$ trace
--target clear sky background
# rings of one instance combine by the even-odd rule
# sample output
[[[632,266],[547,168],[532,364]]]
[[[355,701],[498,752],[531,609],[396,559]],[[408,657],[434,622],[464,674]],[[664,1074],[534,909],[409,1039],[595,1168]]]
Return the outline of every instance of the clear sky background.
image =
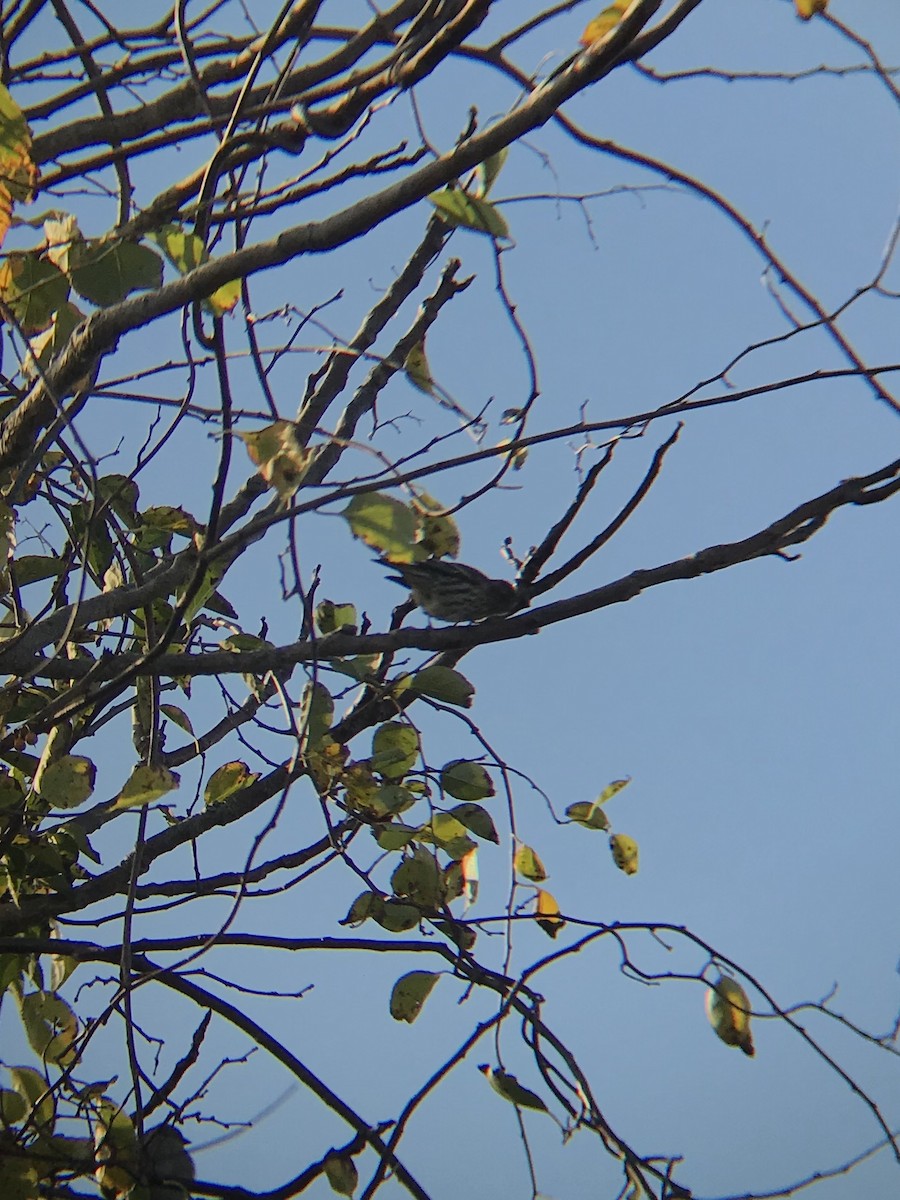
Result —
[[[898,597],[900,501],[839,512],[792,563],[768,558],[654,592],[529,638],[476,650],[461,667],[478,689],[473,715],[498,755],[522,774],[515,795],[519,835],[539,850],[564,913],[596,921],[663,922],[686,927],[755,975],[784,1008],[836,992],[832,1008],[876,1035],[890,1030],[898,1012]],[[516,242],[502,258],[509,292],[536,351],[542,394],[530,432],[657,408],[719,373],[741,350],[789,330],[770,289],[800,313],[747,240],[715,208],[660,176],[575,145],[551,125],[514,147],[495,191]],[[702,1197],[764,1192],[842,1163],[881,1138],[871,1112],[799,1037],[775,1019],[755,1022],[756,1059],[725,1048],[708,1028],[698,982],[645,986],[622,975],[614,945],[601,942],[538,976],[548,1022],[563,1033],[589,1075],[606,1118],[639,1152],[684,1155],[680,1178]],[[900,102],[872,73],[820,74],[790,82],[691,78],[659,84],[625,68],[578,98],[566,111],[593,134],[676,166],[726,195],[824,304],[837,308],[874,277],[899,208]],[[900,420],[858,380],[798,387],[692,414],[651,495],[615,540],[552,599],[752,533],[806,499],[898,455]],[[389,1118],[492,1009],[488,996],[467,999],[457,980],[443,979],[413,1027],[392,1023],[386,1009],[393,979],[419,963],[249,951],[208,960],[223,975],[250,968],[259,990],[315,988],[301,999],[240,1001],[369,1120]],[[404,1159],[435,1195],[526,1196],[529,1188],[514,1112],[489,1090],[474,1065],[495,1055],[485,1040],[420,1111],[403,1144]],[[728,72],[793,72],[863,63],[863,54],[822,21],[798,22],[787,0],[707,0],[645,64],[661,73],[711,66]],[[479,279],[435,327],[427,344],[434,378],[467,408],[499,414],[527,399],[525,366],[495,292],[490,242],[461,231],[449,247]],[[423,203],[360,243],[268,273],[253,285],[257,313],[290,301],[304,309],[345,288],[323,320],[345,338],[418,241],[428,210]],[[578,484],[574,439],[534,450],[512,486],[461,512],[462,559],[500,576],[504,537],[523,555],[567,506]],[[200,1176],[257,1188],[274,1185],[346,1135],[297,1091],[252,1131],[197,1156]],[[322,563],[324,595],[355,602],[383,629],[399,596],[339,519],[316,517],[302,525],[303,568]],[[542,1193],[563,1200],[616,1195],[617,1167],[585,1132],[564,1146],[549,1119],[526,1115]],[[484,122],[516,101],[514,89],[489,69],[466,62],[419,89],[427,135],[443,150],[454,142],[474,102]],[[279,899],[247,901],[237,928],[288,935],[334,935],[358,887],[325,874]],[[228,593],[250,632],[264,613],[276,642],[296,637],[297,607],[279,607],[278,536],[255,547]],[[640,480],[672,421],[622,444],[565,546],[573,551],[606,523]],[[809,1030],[900,1126],[897,1058],[866,1045],[823,1016],[809,1015]],[[639,840],[642,869],[629,879],[613,867],[603,835],[554,824],[530,779],[549,794],[557,812],[627,775],[633,783],[609,805],[614,828]],[[727,377],[735,389],[845,364],[826,336],[813,330],[745,357]],[[259,1056],[215,1080],[207,1105],[224,1119],[249,1121],[289,1084]],[[204,509],[218,446],[198,427],[182,449],[184,477],[146,476],[142,499]],[[898,304],[870,295],[852,306],[841,326],[870,363],[898,363]],[[900,10],[894,0],[832,0],[831,11],[874,45],[884,64],[900,66]],[[570,53],[594,7],[581,5],[518,47],[515,61],[529,73]],[[85,414],[83,432],[98,455],[146,429],[149,411],[108,401]],[[893,1193],[900,1166],[884,1149],[850,1177],[817,1186],[816,1200]],[[695,972],[705,959],[674,936],[656,941],[638,931],[628,942],[635,962],[647,971]],[[384,400],[424,424],[399,428],[389,453],[453,422],[398,378]],[[474,916],[503,912],[510,859],[507,844],[481,851],[482,890]],[[423,719],[432,763],[479,753],[461,722]],[[316,836],[315,801],[297,788],[278,834],[288,846]],[[276,380],[282,415],[293,415],[314,356],[288,365]],[[517,969],[579,935],[571,925],[555,943],[524,927],[515,939]],[[176,322],[160,322],[150,347],[126,338],[114,369],[154,361]],[[409,129],[409,106],[402,98],[382,116],[370,144],[385,146]],[[541,1084],[511,1025],[503,1035],[504,1062],[532,1088]],[[127,742],[109,738],[109,795],[130,769]],[[435,480],[432,491],[450,505],[481,472]],[[241,828],[221,837],[221,867],[233,866],[249,835]],[[99,1063],[125,1074],[113,1034],[98,1040]],[[355,21],[366,4],[325,4],[322,21]],[[142,925],[140,932],[185,932],[178,910]],[[294,216],[307,221],[349,201],[333,192]],[[242,1039],[215,1033],[215,1050],[234,1055],[248,1049]],[[479,950],[500,967],[504,943],[480,937]],[[501,4],[476,43],[513,20]],[[147,199],[159,186],[148,159],[139,182]],[[197,1015],[172,1010],[184,1043]],[[208,905],[209,929],[228,908]],[[185,798],[199,781],[184,771]]]

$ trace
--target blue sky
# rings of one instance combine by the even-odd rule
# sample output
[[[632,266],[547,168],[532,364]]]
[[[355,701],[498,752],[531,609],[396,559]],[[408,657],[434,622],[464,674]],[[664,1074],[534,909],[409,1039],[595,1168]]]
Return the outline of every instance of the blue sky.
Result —
[[[461,667],[478,689],[473,715],[499,756],[523,775],[514,791],[519,835],[539,849],[563,912],[590,920],[682,925],[741,964],[785,1007],[836,993],[833,1008],[875,1034],[890,1029],[898,1010],[898,752],[896,690],[897,501],[838,512],[792,563],[768,559],[655,591],[536,636],[475,651]],[[718,373],[741,351],[789,328],[762,279],[760,255],[714,207],[652,173],[575,145],[550,125],[513,149],[495,190],[516,242],[502,257],[510,294],[537,353],[542,393],[531,432],[657,408]],[[720,1045],[705,1020],[701,985],[675,979],[651,988],[623,977],[614,946],[602,942],[539,976],[547,1018],[576,1052],[612,1125],[640,1152],[684,1155],[680,1176],[700,1196],[729,1196],[775,1188],[841,1163],[880,1139],[872,1114],[799,1038],[774,1019],[756,1022],[754,1061]],[[873,278],[897,212],[899,103],[873,75],[821,76],[791,83],[702,79],[654,83],[625,68],[577,99],[566,112],[595,135],[678,166],[726,195],[824,304],[836,307]],[[858,380],[814,384],[692,414],[651,495],[618,537],[552,599],[754,532],[807,498],[897,456],[899,419]],[[372,1121],[390,1117],[493,1008],[445,977],[413,1027],[391,1023],[386,1010],[392,980],[412,966],[392,959],[224,952],[210,965],[233,974],[246,962],[259,990],[315,988],[301,1000],[244,999],[306,1062]],[[529,1194],[515,1117],[474,1069],[494,1053],[488,1039],[454,1072],[411,1124],[404,1157],[434,1193]],[[711,66],[737,71],[791,71],[861,62],[860,53],[819,20],[801,24],[781,0],[706,1],[647,63],[659,72]],[[479,279],[428,337],[433,376],[470,410],[492,397],[491,416],[525,402],[527,374],[495,292],[489,241],[459,232],[449,247]],[[424,203],[353,247],[266,274],[254,286],[255,309],[312,305],[344,287],[326,322],[345,337],[415,244],[427,214]],[[524,554],[566,507],[577,486],[574,438],[534,450],[514,485],[461,512],[462,559],[499,576],[505,536]],[[293,1094],[258,1128],[198,1157],[200,1176],[270,1187],[345,1136],[303,1093]],[[381,629],[398,597],[339,519],[315,518],[302,524],[303,568],[322,563],[325,595],[359,603]],[[548,1119],[529,1115],[541,1194],[572,1200],[616,1193],[616,1166],[584,1132],[565,1145]],[[240,929],[333,937],[358,887],[325,874],[279,899],[245,903]],[[476,96],[483,121],[517,98],[496,74],[466,64],[419,96],[428,134],[442,149],[453,143]],[[609,805],[614,827],[639,840],[642,870],[628,879],[613,867],[603,835],[554,825],[528,777],[549,794],[558,812],[626,775],[633,783]],[[605,524],[638,483],[672,420],[621,446],[565,545],[573,550]],[[254,548],[229,596],[254,632],[256,614],[268,614],[274,640],[296,637],[297,608],[278,605],[277,536]],[[896,1058],[868,1047],[822,1016],[810,1015],[808,1028],[898,1124]],[[745,357],[728,376],[735,389],[845,363],[823,333],[811,331]],[[256,1058],[214,1084],[209,1106],[234,1121],[250,1119],[287,1085],[285,1077]],[[144,500],[203,506],[218,445],[197,429],[181,452],[184,478],[147,476]],[[897,302],[868,296],[851,308],[843,327],[870,363],[897,362]],[[900,64],[900,19],[894,0],[833,0],[832,12],[872,42],[886,64]],[[527,41],[516,58],[524,70],[569,52],[593,9],[582,5]],[[697,972],[704,958],[678,937],[629,936],[634,961],[649,971]],[[388,453],[451,425],[399,379],[384,402],[417,417],[382,444]],[[95,454],[147,425],[147,413],[110,404],[83,419]],[[851,1178],[819,1185],[816,1200],[896,1188],[897,1163],[884,1150]],[[501,912],[508,885],[509,847],[483,850],[477,916]],[[423,718],[430,762],[478,753],[461,723]],[[286,845],[310,837],[312,798],[298,789],[278,830]],[[519,969],[577,935],[572,926],[553,944],[536,929],[517,932],[513,964]],[[533,1088],[541,1082],[510,1025],[503,1034],[504,1063]],[[312,356],[276,376],[283,416],[294,411]],[[585,202],[593,237],[577,204],[523,196],[622,189],[633,189]],[[385,144],[410,121],[401,99],[372,136]],[[220,838],[221,867],[247,844],[244,830]],[[143,361],[140,334],[127,338],[115,369]],[[465,489],[448,474],[432,490],[448,505]],[[499,967],[504,946],[482,935],[478,949]],[[234,1055],[247,1044],[217,1032],[215,1050]],[[111,776],[131,762],[110,739]],[[145,927],[183,932],[179,912]],[[313,219],[336,202],[327,195],[296,219]],[[100,1044],[110,1066],[118,1052],[111,1036]],[[209,905],[209,928],[227,910]],[[175,1010],[186,1031],[197,1015]],[[199,781],[186,769],[184,795]]]

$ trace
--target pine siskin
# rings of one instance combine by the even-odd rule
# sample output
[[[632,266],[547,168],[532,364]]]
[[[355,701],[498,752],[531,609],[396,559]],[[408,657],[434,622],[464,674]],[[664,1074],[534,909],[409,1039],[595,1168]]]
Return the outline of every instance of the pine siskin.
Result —
[[[471,566],[432,558],[416,563],[395,563],[385,561],[384,565],[397,573],[387,577],[408,587],[417,605],[434,618],[451,623],[477,621],[494,616],[509,615],[522,605],[513,585],[504,580],[490,578]]]

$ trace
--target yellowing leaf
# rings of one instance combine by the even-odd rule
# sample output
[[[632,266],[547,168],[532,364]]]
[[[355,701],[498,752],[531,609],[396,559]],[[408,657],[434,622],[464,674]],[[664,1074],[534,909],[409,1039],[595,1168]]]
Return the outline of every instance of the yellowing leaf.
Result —
[[[538,925],[552,938],[556,937],[566,923],[560,915],[560,908],[554,896],[550,893],[542,889],[537,892],[536,918]]]
[[[417,388],[427,394],[434,394],[434,381],[431,374],[425,350],[424,338],[411,348],[404,363],[404,368],[410,382]]]
[[[581,825],[586,828],[596,830],[608,830],[609,822],[599,805],[599,802],[577,802],[566,807],[566,816],[572,821]]]
[[[493,204],[485,199],[470,195],[458,188],[449,187],[428,196],[428,200],[437,210],[442,220],[452,226],[468,228],[477,232],[485,233],[494,238],[509,239],[509,231],[505,220]]]
[[[755,1051],[750,1026],[750,1001],[745,991],[737,981],[726,976],[721,976],[706,992],[706,1009],[708,1018],[716,1034],[726,1045],[739,1047],[747,1056],[754,1057]]]
[[[542,882],[548,878],[548,874],[539,856],[533,848],[523,844],[517,848],[514,858],[514,867],[516,872],[532,882],[538,883]]]
[[[139,765],[134,770],[114,802],[113,808],[117,810],[146,805],[160,798],[169,792],[178,788],[181,778],[174,772],[164,767],[159,766]]]
[[[421,971],[413,971],[401,977],[393,987],[390,1000],[390,1013],[395,1020],[411,1023],[418,1017],[426,1000],[440,977],[439,974]]]
[[[610,839],[610,848],[615,865],[627,875],[637,874],[639,863],[639,850],[637,842],[629,836],[622,834],[615,834]]]
[[[279,420],[260,430],[251,432],[240,432],[236,435],[246,444],[249,457],[258,466],[260,475],[277,493],[282,501],[286,501],[299,489],[311,453],[298,440],[296,423],[285,420]]]
[[[12,210],[15,203],[26,203],[31,201],[38,177],[38,170],[31,158],[31,134],[23,114],[5,86],[0,85],[0,244],[1,246],[11,223]]]
[[[247,765],[238,759],[224,764],[213,773],[204,790],[204,802],[208,806],[220,803],[229,797],[249,786],[259,778],[259,773],[250,771]]]
[[[196,235],[175,224],[169,224],[151,235],[172,263],[181,274],[186,274],[211,259],[201,239]],[[235,280],[223,285],[203,301],[204,305],[214,316],[218,317],[233,309],[240,296],[240,280]]]
[[[826,12],[828,0],[795,0],[795,5],[799,16],[804,20],[809,20],[813,15]]]
[[[461,539],[457,523],[452,515],[444,511],[444,506],[427,493],[421,492],[416,496],[415,507],[419,517],[420,527],[418,546],[421,557],[458,557]]]
[[[632,0],[615,0],[612,4],[605,9],[587,25],[580,39],[580,44],[585,47],[589,47],[596,41],[603,37],[618,24]]]
[[[29,335],[38,333],[48,328],[55,312],[66,303],[69,291],[69,283],[64,274],[50,261],[34,252],[17,252],[10,253],[0,267],[0,298],[8,306],[24,333]]]

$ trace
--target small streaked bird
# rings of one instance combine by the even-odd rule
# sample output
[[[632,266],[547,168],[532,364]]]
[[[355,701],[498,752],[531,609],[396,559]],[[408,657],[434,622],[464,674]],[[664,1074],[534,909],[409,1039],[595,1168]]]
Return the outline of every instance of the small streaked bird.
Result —
[[[392,581],[403,584],[409,589],[416,604],[430,616],[451,623],[479,621],[493,616],[509,615],[524,605],[512,584],[504,580],[491,578],[471,566],[434,558],[415,563],[398,563],[382,560],[383,565],[396,573],[388,576]]]

